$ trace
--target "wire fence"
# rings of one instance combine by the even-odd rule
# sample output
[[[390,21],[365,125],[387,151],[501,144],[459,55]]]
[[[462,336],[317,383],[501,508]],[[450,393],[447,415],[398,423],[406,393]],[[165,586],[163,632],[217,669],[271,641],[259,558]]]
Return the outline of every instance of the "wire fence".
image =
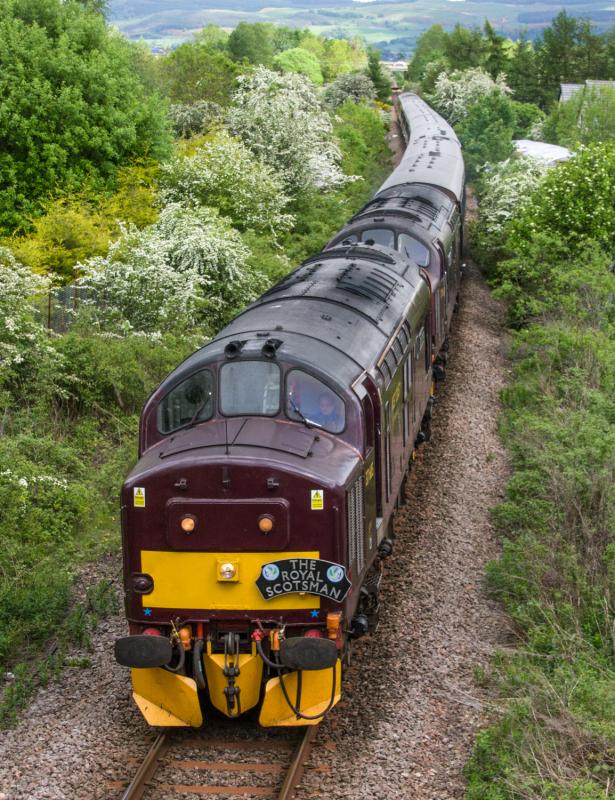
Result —
[[[66,285],[52,290],[46,295],[41,296],[35,300],[34,304],[42,324],[57,333],[65,333],[70,327],[75,317],[75,312],[83,301],[92,297],[91,290],[75,285]]]

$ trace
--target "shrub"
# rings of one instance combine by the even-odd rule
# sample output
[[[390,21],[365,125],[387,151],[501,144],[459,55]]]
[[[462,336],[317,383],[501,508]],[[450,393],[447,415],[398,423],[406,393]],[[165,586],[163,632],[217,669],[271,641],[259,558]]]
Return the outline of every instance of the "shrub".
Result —
[[[239,309],[256,296],[262,281],[261,275],[247,272],[246,263],[249,253],[239,234],[220,218],[214,210],[206,208],[190,209],[175,204],[164,208],[157,223],[142,231],[132,227],[126,228],[121,238],[110,247],[107,256],[92,259],[80,266],[85,275],[78,283],[92,295],[86,303],[94,321],[105,329],[154,333],[202,324],[210,331],[214,331]]]
[[[188,104],[177,104],[171,105],[169,112],[176,136],[180,138],[187,138],[199,134],[205,134],[215,126],[221,124],[224,114],[223,107],[210,101],[203,100]]]
[[[289,201],[280,181],[271,168],[255,160],[253,155],[241,141],[222,132],[197,148],[193,156],[177,158],[161,167],[160,179],[163,199],[166,203],[178,203],[215,206],[236,227],[242,230],[251,229],[275,233],[288,228],[293,223],[293,217],[283,212]]]
[[[325,98],[327,103],[330,107],[335,109],[342,105],[348,100],[357,104],[362,102],[375,100],[376,96],[376,90],[374,84],[368,76],[362,73],[347,73],[341,75],[325,88]]]
[[[427,99],[451,124],[455,125],[466,117],[473,106],[486,97],[493,95],[504,96],[509,94],[510,90],[505,82],[505,78],[502,74],[494,81],[482,68],[474,68],[461,71],[456,71],[449,75],[445,72],[441,72],[436,79],[434,93]]]
[[[230,130],[249,147],[260,161],[278,173],[283,181],[287,193],[293,196],[310,188],[329,189],[344,185],[350,179],[340,170],[341,153],[332,140],[332,122],[322,107],[313,87],[305,77],[297,74],[281,75],[259,66],[251,75],[239,79],[240,87],[234,96],[234,104],[229,113]]]

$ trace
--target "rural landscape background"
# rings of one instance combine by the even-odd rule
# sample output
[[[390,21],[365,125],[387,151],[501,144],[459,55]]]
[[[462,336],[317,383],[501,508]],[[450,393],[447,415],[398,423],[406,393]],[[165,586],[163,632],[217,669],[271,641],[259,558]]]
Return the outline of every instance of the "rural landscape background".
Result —
[[[610,0],[580,0],[576,2],[546,1],[495,2],[491,0],[407,0],[403,3],[392,0],[247,0],[221,0],[209,4],[199,0],[181,0],[171,3],[160,0],[109,0],[109,19],[128,37],[161,46],[171,46],[187,39],[198,29],[209,23],[233,29],[240,21],[267,22],[293,27],[309,27],[313,32],[331,37],[346,38],[360,36],[369,44],[378,48],[386,59],[407,58],[414,48],[418,35],[433,24],[440,24],[448,29],[459,23],[465,27],[482,26],[486,18],[501,33],[516,39],[523,28],[531,38],[536,37],[561,9],[565,9],[571,16],[591,18],[597,30],[605,30],[615,22],[615,8]]]

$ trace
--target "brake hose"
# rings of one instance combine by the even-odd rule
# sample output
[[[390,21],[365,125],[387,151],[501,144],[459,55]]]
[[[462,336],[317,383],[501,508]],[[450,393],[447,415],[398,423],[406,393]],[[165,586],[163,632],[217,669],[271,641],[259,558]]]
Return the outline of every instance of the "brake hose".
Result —
[[[336,663],[332,668],[332,673],[333,677],[331,698],[328,705],[321,713],[311,716],[305,715],[296,708],[291,701],[284,683],[282,673],[283,665],[269,659],[265,654],[263,649],[261,640],[257,638],[255,640],[258,653],[266,665],[278,671],[280,684],[286,703],[296,716],[298,718],[311,721],[323,718],[333,706],[335,698],[337,680],[336,673]],[[301,675],[302,671],[298,670],[298,688],[300,685]]]

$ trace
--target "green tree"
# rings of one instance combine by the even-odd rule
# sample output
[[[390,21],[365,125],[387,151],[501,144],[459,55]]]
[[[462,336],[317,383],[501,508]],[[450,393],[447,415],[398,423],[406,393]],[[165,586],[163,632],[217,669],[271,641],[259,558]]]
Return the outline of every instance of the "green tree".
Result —
[[[422,82],[425,76],[426,69],[428,65],[436,61],[442,61],[445,57],[447,34],[441,24],[435,24],[422,33],[418,38],[415,49],[406,74],[408,80],[416,82]]]
[[[594,33],[591,19],[579,20],[577,32],[579,72],[584,79],[597,79],[609,77],[608,69],[606,43],[603,37]]]
[[[607,85],[594,88],[583,88],[567,101],[554,106],[545,123],[544,134],[547,141],[574,148],[578,143],[591,144],[615,140],[615,90]]]
[[[391,90],[391,81],[385,73],[380,63],[380,52],[373,48],[368,51],[368,64],[366,74],[371,80],[375,87],[378,99],[385,102],[390,100]]]
[[[485,52],[484,69],[495,79],[500,73],[507,73],[510,60],[505,45],[506,39],[496,32],[488,20],[485,20],[484,26],[485,48]]]
[[[513,153],[512,136],[516,121],[511,101],[503,94],[498,91],[484,96],[470,107],[466,115],[460,122],[456,129],[464,150],[464,155],[468,177],[472,179],[477,177],[481,167],[488,163],[496,163],[509,157]]]
[[[230,100],[230,95],[234,88],[234,82],[241,69],[226,53],[217,51],[208,45],[198,42],[183,44],[161,61],[161,79],[165,92],[173,103],[190,104],[205,100],[226,106]]]
[[[520,36],[506,72],[507,82],[511,89],[515,100],[523,102],[542,104],[543,96],[536,55],[533,45],[527,38],[527,34],[523,32]]]
[[[545,114],[538,106],[533,103],[526,103],[510,100],[515,116],[516,123],[512,138],[519,139],[528,138],[533,139],[532,130],[540,123],[544,122],[545,118]]]
[[[537,46],[538,64],[546,102],[558,99],[560,82],[579,82],[582,78],[578,56],[577,40],[579,29],[579,21],[568,15],[564,9],[554,19],[550,27],[546,28],[540,41]]]
[[[221,52],[226,50],[228,44],[229,34],[219,26],[213,23],[209,23],[196,33],[194,37],[195,43],[206,47],[212,51]]]
[[[484,60],[486,45],[479,28],[470,29],[462,27],[458,22],[445,40],[445,57],[453,70],[464,70],[469,68],[481,66]]]
[[[230,35],[228,42],[228,49],[232,57],[237,61],[245,60],[254,65],[271,66],[275,52],[274,43],[274,37],[275,27],[269,23],[254,23],[240,22]]]
[[[99,14],[86,11],[72,0],[37,0],[0,0],[0,95],[3,99],[0,111],[0,139],[3,143],[0,159],[0,226],[6,230],[26,226],[28,217],[39,212],[50,194],[65,190],[80,189],[87,179],[106,181],[113,176],[117,167],[137,156],[163,157],[169,150],[170,140],[164,104],[156,97],[147,93],[134,67],[134,50],[121,36],[107,28],[104,20]]]
[[[273,66],[283,72],[292,72],[304,75],[310,79],[314,84],[321,85],[324,81],[320,64],[315,55],[301,47],[296,47],[287,50],[274,57]]]

